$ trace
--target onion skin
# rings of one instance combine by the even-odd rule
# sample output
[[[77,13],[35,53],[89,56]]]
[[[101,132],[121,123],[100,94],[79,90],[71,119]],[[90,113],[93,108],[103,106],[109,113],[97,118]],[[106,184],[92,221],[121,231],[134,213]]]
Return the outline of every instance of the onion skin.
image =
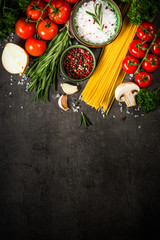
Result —
[[[7,43],[2,53],[2,64],[3,66],[6,70],[7,71],[12,74],[18,74],[22,73],[23,74],[25,70],[29,63],[29,56],[27,52],[21,47],[15,44],[11,43]]]

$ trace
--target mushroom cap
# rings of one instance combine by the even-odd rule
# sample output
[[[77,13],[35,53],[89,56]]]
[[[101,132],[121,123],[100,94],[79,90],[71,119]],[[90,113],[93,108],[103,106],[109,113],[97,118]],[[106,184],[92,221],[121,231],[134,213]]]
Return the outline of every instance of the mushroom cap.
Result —
[[[127,83],[122,83],[116,88],[115,93],[115,98],[119,101],[121,101],[121,97],[130,92],[132,92],[134,96],[137,95],[137,94],[140,89],[138,85],[132,82],[125,82]]]

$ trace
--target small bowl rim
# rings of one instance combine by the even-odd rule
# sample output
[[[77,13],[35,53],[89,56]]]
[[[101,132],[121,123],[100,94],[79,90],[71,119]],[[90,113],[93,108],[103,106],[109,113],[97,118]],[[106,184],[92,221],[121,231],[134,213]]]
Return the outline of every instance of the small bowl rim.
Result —
[[[79,44],[75,44],[77,45],[73,45],[64,50],[64,51],[61,56],[60,61],[60,69],[62,73],[65,77],[71,81],[76,82],[80,82],[88,79],[93,73],[96,67],[96,59],[94,54],[91,49],[90,49],[86,46]],[[71,49],[73,49],[74,48],[83,48],[87,50],[91,53],[93,57],[93,61],[94,65],[90,74],[84,78],[80,79],[76,79],[72,78],[65,72],[63,64],[64,58],[67,52]]]
[[[106,43],[96,45],[96,43],[91,45],[87,42],[84,40],[80,39],[78,34],[77,33],[74,28],[73,19],[73,15],[75,14],[73,14],[77,7],[83,4],[84,3],[90,1],[88,0],[89,1],[83,0],[78,2],[77,2],[72,9],[70,19],[69,21],[70,29],[73,35],[76,39],[79,42],[85,46],[89,47],[90,48],[100,48],[105,46],[109,44],[115,40],[118,36],[120,33],[121,32],[123,23],[122,14],[119,7],[118,6],[113,0],[105,0],[103,1],[110,2],[116,7],[116,8],[118,12],[120,19],[120,23],[119,28],[117,32],[114,37],[107,42],[104,42]]]

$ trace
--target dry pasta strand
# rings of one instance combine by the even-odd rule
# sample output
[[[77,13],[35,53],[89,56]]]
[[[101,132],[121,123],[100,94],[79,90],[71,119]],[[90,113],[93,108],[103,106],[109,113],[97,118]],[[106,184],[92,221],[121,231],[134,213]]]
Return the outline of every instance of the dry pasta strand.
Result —
[[[98,110],[102,109],[108,113],[111,107],[114,100],[114,95],[116,87],[124,80],[126,74],[123,70],[121,64],[128,51],[129,46],[131,42],[134,38],[137,28],[137,26],[133,26],[130,22],[128,17],[126,16],[128,11],[128,4],[124,5],[121,5],[121,9],[123,17],[124,17],[122,30],[117,38],[112,43],[107,46],[103,48],[103,53],[100,58],[98,65],[95,70],[85,87],[81,95],[82,97],[82,101],[84,101],[92,107]]]

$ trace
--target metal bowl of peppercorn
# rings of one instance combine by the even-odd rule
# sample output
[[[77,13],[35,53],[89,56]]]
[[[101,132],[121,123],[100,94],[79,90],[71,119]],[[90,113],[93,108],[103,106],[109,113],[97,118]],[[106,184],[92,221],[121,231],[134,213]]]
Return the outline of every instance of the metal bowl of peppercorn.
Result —
[[[60,68],[63,75],[68,79],[72,81],[82,81],[87,79],[91,76],[95,69],[96,65],[96,61],[95,57],[93,53],[88,47],[81,45],[72,45],[72,46],[66,49],[63,53],[60,59]]]
[[[122,28],[122,15],[120,10],[116,3],[112,0],[83,0],[78,2],[74,6],[71,13],[70,22],[69,20],[70,25],[70,29],[73,35],[79,43],[91,48],[99,48],[109,44],[115,40],[119,34]]]

